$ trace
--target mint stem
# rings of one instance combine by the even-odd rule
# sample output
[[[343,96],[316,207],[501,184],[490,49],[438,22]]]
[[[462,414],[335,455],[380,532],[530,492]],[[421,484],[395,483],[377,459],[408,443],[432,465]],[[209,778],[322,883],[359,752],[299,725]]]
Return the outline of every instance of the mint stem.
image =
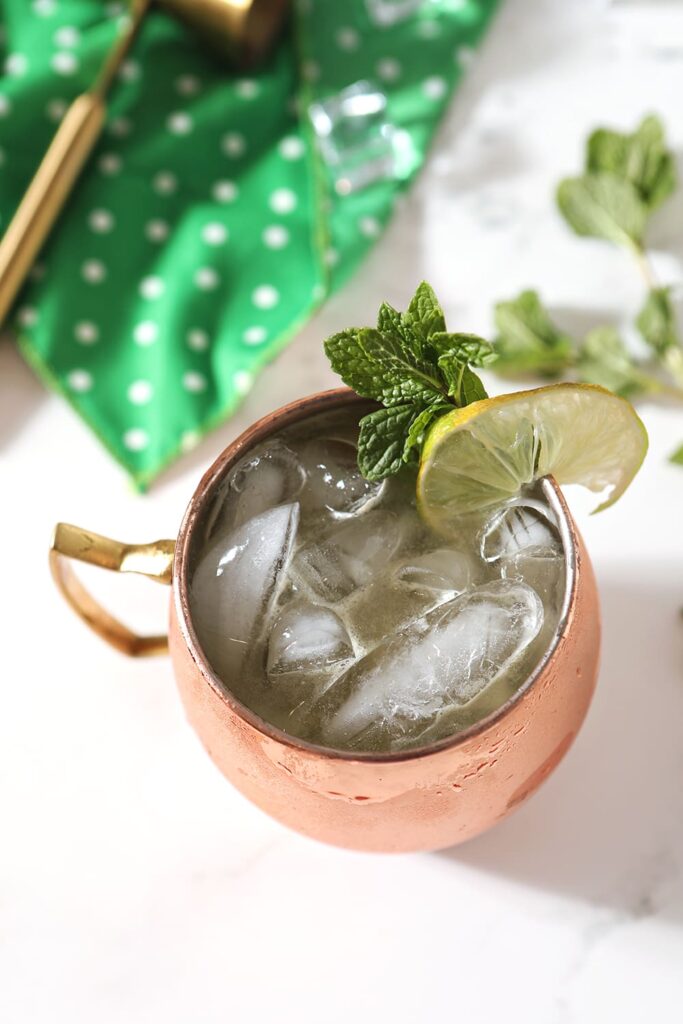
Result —
[[[662,363],[671,376],[676,382],[680,389],[683,389],[683,350],[680,345],[668,347],[661,357]],[[676,390],[683,398],[683,392],[677,388]]]
[[[675,382],[678,387],[669,387],[666,392],[679,398],[683,398],[683,350],[680,344],[680,339],[677,334],[677,344],[669,346],[660,356],[660,360],[663,366]],[[647,286],[650,291],[655,291],[660,287],[652,267],[651,262],[645,249],[642,244],[635,244],[633,249],[638,267]],[[662,391],[663,386],[656,390]]]
[[[658,283],[649,258],[647,252],[642,244],[634,244],[633,250],[639,270],[649,290],[654,290],[658,288]]]
[[[638,381],[644,393],[660,395],[674,399],[679,402],[683,401],[683,385],[679,387],[668,383],[646,373],[642,372],[638,374]]]

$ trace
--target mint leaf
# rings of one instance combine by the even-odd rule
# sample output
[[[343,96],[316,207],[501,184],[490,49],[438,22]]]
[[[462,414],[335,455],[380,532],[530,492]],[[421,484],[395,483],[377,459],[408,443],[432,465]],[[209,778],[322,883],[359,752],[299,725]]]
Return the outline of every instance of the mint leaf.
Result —
[[[431,286],[423,281],[418,287],[403,318],[403,323],[415,335],[422,348],[433,333],[444,332],[446,328],[444,313]]]
[[[565,219],[578,235],[604,239],[623,246],[641,246],[649,210],[632,183],[608,172],[588,173],[582,177],[566,179],[560,183],[557,193],[558,206]]]
[[[432,424],[442,415],[452,410],[452,406],[447,403],[431,406],[423,410],[415,416],[410,426],[405,442],[403,453],[403,461],[408,461],[421,449],[428,431]]]
[[[439,356],[448,353],[455,353],[460,361],[479,367],[483,367],[496,360],[496,356],[493,347],[488,341],[474,334],[443,332],[438,332],[429,338],[429,349],[432,357],[438,360]]]
[[[671,289],[663,287],[651,289],[645,303],[636,320],[636,324],[643,338],[654,351],[662,364],[675,381],[678,389],[683,388],[683,349],[680,343],[675,313],[671,299]]]
[[[369,372],[373,396],[387,406],[400,404],[406,401],[426,404],[442,400],[444,396],[440,380],[432,365],[415,354],[401,337],[383,334],[374,329],[363,329],[358,334],[358,343],[366,358],[364,366]]]
[[[439,358],[438,364],[448,388],[448,395],[453,398],[454,404],[458,407],[462,407],[487,395],[480,378],[469,369],[467,359],[460,350],[456,349],[445,353]]]
[[[448,395],[453,398],[456,405],[461,406],[459,401],[462,384],[462,379],[467,363],[458,358],[456,350],[452,350],[442,354],[439,358],[438,363],[441,374],[446,383]]]
[[[565,371],[573,362],[573,343],[571,338],[556,327],[535,291],[528,290],[523,292],[514,300],[498,303],[495,308],[495,324],[498,333],[494,343],[494,351],[497,355],[496,370],[504,374],[521,374],[536,373],[546,377],[555,377]]]
[[[651,115],[644,119],[634,133],[626,134],[603,128],[598,129],[592,133],[587,142],[586,167],[589,172],[607,172],[633,184],[649,210],[654,210],[675,191],[677,180],[673,154],[667,149],[663,126],[658,118]]]
[[[642,373],[625,346],[617,330],[611,326],[602,326],[594,329],[587,335],[579,351],[578,364],[580,380],[597,384],[625,397],[631,397],[639,392],[650,390],[646,376]]]
[[[456,406],[461,407],[487,396],[484,386],[478,376],[471,371],[470,366],[483,366],[495,360],[496,356],[490,343],[476,335],[441,332],[432,337],[430,342],[438,356],[438,365],[442,378],[446,385],[448,394]]]
[[[670,296],[670,289],[665,287],[652,289],[649,293],[645,303],[636,320],[636,325],[642,336],[647,343],[658,355],[662,355],[666,350],[674,346],[678,346],[678,340],[675,315]]]
[[[415,408],[409,405],[380,409],[363,417],[360,422],[360,430],[358,446],[358,465],[364,477],[374,481],[383,479],[398,472],[404,462],[404,448],[406,437],[415,414]]]
[[[586,173],[582,177],[567,179],[560,184],[557,195],[560,211],[577,234],[605,239],[617,244],[641,247],[648,215],[676,189],[676,173],[673,155],[667,148],[662,125],[658,118],[651,116],[644,119],[634,133],[626,134],[603,128],[598,129],[589,136],[586,149]]]
[[[373,368],[359,341],[360,328],[349,328],[326,339],[324,343],[324,349],[333,369],[348,386],[364,397],[379,398],[374,385],[374,375]]]
[[[406,401],[413,401],[425,404],[444,398],[440,380],[430,364],[415,356],[404,339],[396,335],[384,334],[372,328],[346,330],[333,336],[325,341],[325,351],[334,369],[346,384],[351,387],[360,395],[380,401],[386,405],[396,405]]]
[[[682,445],[674,451],[669,457],[669,461],[677,465],[683,466],[683,445]]]
[[[476,401],[486,399],[488,395],[480,378],[466,366],[462,378],[459,398],[461,408]]]
[[[454,407],[486,397],[484,386],[470,366],[484,366],[496,357],[491,345],[477,335],[447,332],[443,311],[431,287],[423,281],[417,289],[406,313],[401,313],[385,302],[379,309],[377,328],[351,328],[326,339],[324,346],[331,365],[345,383],[362,396],[376,400],[385,407],[362,418],[357,459],[362,473],[369,479],[377,480],[398,472],[402,464],[418,457],[428,429],[438,417]]]
[[[402,321],[402,314],[387,303],[382,303],[378,314],[377,327],[381,334],[396,335],[400,337],[405,337],[405,333]]]

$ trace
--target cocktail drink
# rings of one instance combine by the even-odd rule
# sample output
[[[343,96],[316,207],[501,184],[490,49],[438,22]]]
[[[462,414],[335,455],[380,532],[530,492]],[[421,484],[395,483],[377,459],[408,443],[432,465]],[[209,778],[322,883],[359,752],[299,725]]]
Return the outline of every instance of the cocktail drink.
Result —
[[[410,466],[388,479],[372,482],[362,477],[357,464],[358,411],[351,406],[288,427],[258,444],[232,468],[197,531],[190,581],[190,607],[195,628],[207,659],[226,687],[253,712],[290,735],[339,750],[397,752],[431,744],[474,724],[504,704],[542,660],[556,633],[565,601],[565,558],[558,524],[540,483],[511,500],[460,517],[446,540],[422,520],[416,508],[415,470]]]
[[[463,841],[499,821],[527,798],[560,762],[578,732],[594,691],[599,647],[597,596],[590,561],[557,485],[579,484],[601,496],[600,509],[613,504],[630,484],[646,452],[647,436],[630,403],[600,387],[566,383],[489,398],[476,371],[494,356],[491,344],[471,334],[450,333],[433,291],[423,282],[404,314],[383,303],[375,328],[350,328],[326,340],[325,351],[348,388],[304,398],[254,424],[219,456],[198,484],[175,540],[129,545],[62,523],[56,528],[50,556],[55,579],[72,606],[95,631],[127,654],[149,654],[165,647],[166,637],[140,636],[102,609],[71,572],[70,559],[140,573],[172,585],[168,646],[187,715],[220,770],[249,798],[285,824],[324,841],[366,850],[432,849]]]

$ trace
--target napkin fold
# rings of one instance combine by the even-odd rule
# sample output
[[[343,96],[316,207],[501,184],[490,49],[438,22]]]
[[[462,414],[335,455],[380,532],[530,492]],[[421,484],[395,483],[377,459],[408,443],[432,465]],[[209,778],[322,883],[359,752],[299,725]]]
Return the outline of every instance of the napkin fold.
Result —
[[[111,93],[106,130],[20,297],[14,316],[21,350],[43,379],[67,399],[140,488],[232,411],[254,383],[260,367],[273,357],[319,305],[353,273],[388,221],[397,196],[417,173],[445,106],[496,6],[496,0],[308,0],[296,6],[291,28],[264,69],[249,77],[235,73],[162,12],[152,9]],[[4,76],[0,81],[0,228],[7,225],[70,100],[87,88],[120,29],[126,5],[89,0],[0,0],[5,51]]]

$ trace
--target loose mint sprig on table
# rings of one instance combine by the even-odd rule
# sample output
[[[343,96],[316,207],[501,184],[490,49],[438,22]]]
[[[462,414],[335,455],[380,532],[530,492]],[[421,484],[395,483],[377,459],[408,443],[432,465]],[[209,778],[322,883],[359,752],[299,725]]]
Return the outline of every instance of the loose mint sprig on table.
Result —
[[[599,325],[579,341],[555,326],[536,291],[526,290],[513,300],[499,303],[495,309],[497,372],[504,376],[534,374],[546,378],[571,376],[590,383],[598,383],[628,398],[646,394],[661,394],[683,400],[683,349],[669,289],[657,282],[647,251],[645,237],[650,216],[674,193],[677,183],[674,157],[666,143],[663,127],[658,117],[648,115],[631,135],[599,127],[587,139],[583,174],[560,182],[556,199],[561,213],[576,235],[601,239],[623,247],[631,253],[648,290],[645,301],[634,323],[653,356],[647,363],[633,357],[614,325]],[[670,457],[683,465],[683,446]]]
[[[492,345],[478,335],[447,332],[443,311],[431,287],[425,281],[419,285],[406,312],[401,313],[385,302],[380,308],[376,328],[351,328],[334,335],[324,342],[325,351],[333,368],[346,384],[362,396],[378,401],[384,407],[361,418],[358,451],[359,469],[368,480],[380,480],[395,474],[407,463],[417,462],[428,430],[439,417],[457,407],[488,397],[481,380],[471,367],[484,367],[496,358]]]

